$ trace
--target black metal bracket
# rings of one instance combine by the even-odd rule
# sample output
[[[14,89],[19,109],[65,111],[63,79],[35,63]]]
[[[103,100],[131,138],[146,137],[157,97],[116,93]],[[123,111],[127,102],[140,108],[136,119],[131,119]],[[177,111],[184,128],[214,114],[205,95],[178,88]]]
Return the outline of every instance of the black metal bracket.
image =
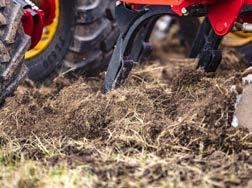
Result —
[[[119,85],[122,84],[127,77],[133,66],[135,62],[136,63],[141,59],[142,55],[146,49],[145,47],[148,42],[149,38],[157,19],[164,15],[170,14],[174,16],[176,15],[169,6],[151,6],[145,7],[142,11],[138,12],[134,12],[130,10],[123,5],[118,5],[115,10],[121,32],[120,36],[118,40],[113,54],[106,74],[105,82],[103,88],[104,92],[106,93],[110,91]]]
[[[207,17],[206,17],[199,29],[193,44],[189,58],[196,58],[199,56],[198,68],[200,68],[207,72],[215,72],[217,69],[222,59],[222,53],[220,49],[219,48],[221,42],[223,38],[222,36],[218,36],[214,31]]]
[[[201,52],[199,57],[198,68],[204,68],[202,69],[206,72],[215,72],[217,69],[222,59],[222,52],[219,48],[221,42],[223,38],[223,36],[219,36],[215,33],[213,29],[211,28],[208,36],[206,39],[202,52]]]
[[[189,58],[196,58],[201,52],[205,44],[212,27],[207,17],[206,17],[200,27],[197,33],[192,46],[190,56],[189,54]]]

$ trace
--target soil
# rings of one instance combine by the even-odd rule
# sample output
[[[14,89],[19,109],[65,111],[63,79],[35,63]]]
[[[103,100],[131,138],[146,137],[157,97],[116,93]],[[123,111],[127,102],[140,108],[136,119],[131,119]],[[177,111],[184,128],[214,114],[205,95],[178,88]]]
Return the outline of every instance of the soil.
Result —
[[[19,88],[14,97],[8,99],[5,105],[0,112],[0,134],[18,142],[22,147],[22,154],[26,159],[41,161],[50,167],[66,161],[70,168],[75,168],[81,164],[90,164],[90,171],[99,178],[94,187],[111,187],[109,182],[113,180],[122,187],[155,187],[165,185],[169,182],[180,187],[188,186],[211,187],[250,187],[252,176],[252,159],[251,155],[252,147],[252,136],[247,129],[240,127],[235,129],[231,126],[236,98],[236,93],[231,91],[232,86],[241,84],[242,73],[245,69],[242,58],[229,48],[225,50],[223,63],[216,74],[206,74],[195,70],[195,64],[194,60],[185,59],[179,52],[185,52],[176,41],[168,45],[160,43],[150,62],[143,66],[137,67],[130,76],[127,83],[117,90],[105,95],[101,91],[104,75],[96,78],[63,77],[59,78],[50,86],[36,87],[32,82],[27,81]],[[58,151],[49,157],[38,147],[32,147],[38,139],[48,148]],[[134,162],[144,155],[142,163]],[[1,145],[5,145],[4,136],[0,140]],[[122,157],[115,159],[114,155]],[[141,166],[143,162],[147,166]]]

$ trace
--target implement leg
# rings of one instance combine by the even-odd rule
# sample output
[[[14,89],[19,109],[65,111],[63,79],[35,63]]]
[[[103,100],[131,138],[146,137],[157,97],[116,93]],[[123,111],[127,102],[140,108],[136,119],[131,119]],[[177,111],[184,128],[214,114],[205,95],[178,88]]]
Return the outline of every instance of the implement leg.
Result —
[[[105,93],[109,92],[116,87],[122,84],[128,76],[133,67],[134,64],[139,62],[142,58],[149,48],[147,44],[149,40],[152,31],[157,19],[162,16],[168,14],[174,14],[168,6],[149,6],[139,12],[135,12],[127,8],[123,5],[116,6],[116,15],[121,32],[121,34],[118,40],[111,60],[108,68],[103,88]]]
[[[216,35],[212,28],[208,36],[202,51],[200,54],[199,59],[198,68],[202,68],[207,72],[215,72],[217,69],[222,59],[222,52],[219,48],[221,42],[223,38],[224,37]]]

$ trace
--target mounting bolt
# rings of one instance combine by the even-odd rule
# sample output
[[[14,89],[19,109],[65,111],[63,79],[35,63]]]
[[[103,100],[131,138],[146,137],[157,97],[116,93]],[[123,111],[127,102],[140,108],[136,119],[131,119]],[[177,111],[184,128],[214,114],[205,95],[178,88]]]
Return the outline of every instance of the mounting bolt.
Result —
[[[185,16],[187,16],[189,14],[187,9],[184,7],[181,9],[182,14]]]
[[[118,6],[122,4],[122,2],[120,1],[116,1],[116,6]]]

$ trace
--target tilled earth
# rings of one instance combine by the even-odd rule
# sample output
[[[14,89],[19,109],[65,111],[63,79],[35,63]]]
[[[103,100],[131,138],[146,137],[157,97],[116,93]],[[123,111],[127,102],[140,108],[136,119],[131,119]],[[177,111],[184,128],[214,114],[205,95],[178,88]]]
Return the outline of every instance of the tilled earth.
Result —
[[[0,112],[0,187],[118,187],[252,187],[252,136],[246,128],[235,128],[231,126],[236,98],[236,93],[230,89],[235,85],[239,88],[241,84],[241,74],[245,68],[242,58],[238,57],[233,50],[226,50],[221,67],[216,74],[206,74],[195,70],[195,62],[178,56],[174,51],[184,52],[175,42],[169,46],[161,46],[150,62],[143,66],[136,68],[125,85],[117,90],[105,95],[101,91],[103,76],[87,79],[75,77],[67,78],[59,78],[50,86],[37,87],[28,80],[18,90],[15,97],[9,98]],[[173,48],[173,53],[167,50]]]

